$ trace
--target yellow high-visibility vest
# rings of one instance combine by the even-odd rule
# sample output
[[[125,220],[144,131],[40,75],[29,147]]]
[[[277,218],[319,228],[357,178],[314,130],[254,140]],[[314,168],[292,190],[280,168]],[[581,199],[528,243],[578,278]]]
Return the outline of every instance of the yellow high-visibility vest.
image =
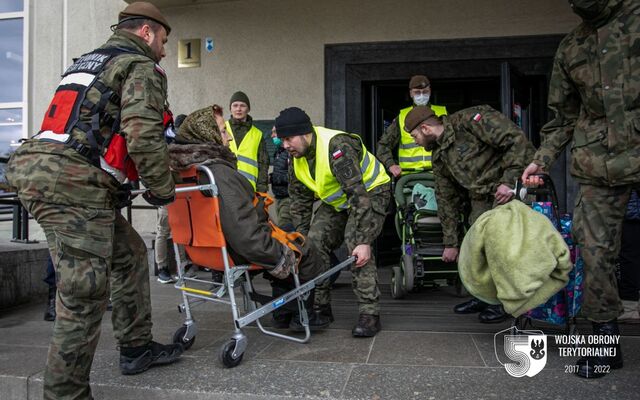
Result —
[[[315,126],[316,142],[315,170],[314,179],[311,175],[307,159],[303,157],[293,159],[294,172],[298,180],[317,195],[323,202],[332,206],[338,211],[349,209],[347,197],[341,188],[339,183],[330,169],[330,159],[333,155],[329,154],[329,142],[335,135],[349,135],[359,139],[362,146],[362,157],[360,161],[360,168],[366,190],[370,191],[375,188],[390,181],[390,179],[380,161],[366,149],[360,137],[357,135]]]
[[[432,169],[431,155],[432,153],[415,143],[409,132],[404,129],[404,125],[407,114],[413,109],[413,106],[401,110],[398,118],[399,128],[401,132],[401,139],[398,148],[398,157],[399,165],[403,170],[408,169]],[[447,115],[446,106],[429,105],[436,115],[436,116]],[[403,171],[402,175],[412,173],[412,171]]]
[[[233,140],[229,144],[229,148],[236,156],[238,160],[237,166],[238,172],[246,178],[251,184],[255,192],[258,176],[258,152],[262,137],[262,133],[259,129],[252,125],[240,144],[237,144],[228,119],[225,123],[227,131]]]

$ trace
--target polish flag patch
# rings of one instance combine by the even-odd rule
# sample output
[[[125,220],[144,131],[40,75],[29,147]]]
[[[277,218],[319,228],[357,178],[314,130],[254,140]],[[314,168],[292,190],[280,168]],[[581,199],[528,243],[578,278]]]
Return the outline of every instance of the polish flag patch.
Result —
[[[336,160],[343,156],[345,154],[339,149],[331,154],[334,160]]]
[[[480,113],[476,113],[473,118],[473,119],[475,122],[479,122],[482,118],[482,115]]]

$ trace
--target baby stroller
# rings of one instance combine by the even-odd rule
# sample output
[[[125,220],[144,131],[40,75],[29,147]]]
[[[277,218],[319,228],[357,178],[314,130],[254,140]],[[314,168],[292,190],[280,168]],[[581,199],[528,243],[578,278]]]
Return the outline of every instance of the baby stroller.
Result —
[[[564,327],[566,334],[573,335],[577,333],[576,324],[576,318],[581,308],[583,285],[583,262],[579,254],[579,250],[573,242],[571,234],[571,214],[559,215],[557,194],[551,177],[545,174],[540,175],[544,183],[538,188],[523,188],[521,183],[516,183],[516,198],[530,205],[535,210],[547,216],[561,233],[570,250],[571,260],[574,266],[569,275],[569,280],[566,286],[546,302],[516,318],[513,323],[512,329],[519,330],[525,330],[528,326],[533,327],[534,320]]]
[[[181,343],[186,350],[193,345],[197,332],[197,324],[192,312],[193,306],[209,301],[229,305],[235,328],[234,334],[220,349],[219,358],[224,367],[234,367],[241,363],[248,339],[241,329],[254,322],[262,333],[279,338],[305,344],[310,338],[308,316],[304,301],[319,282],[324,280],[355,261],[355,257],[351,257],[306,283],[300,284],[297,270],[291,272],[295,287],[279,297],[266,299],[254,291],[251,279],[253,271],[261,271],[262,267],[255,265],[234,265],[233,260],[229,257],[221,224],[218,191],[212,171],[202,164],[181,172],[182,183],[176,189],[176,201],[168,206],[169,222],[173,236],[176,258],[180,258],[177,245],[184,245],[187,254],[193,262],[216,271],[225,272],[222,282],[197,278],[186,277],[179,259],[175,260],[178,266],[178,280],[174,286],[182,293],[182,302],[177,309],[185,315],[185,322],[174,334],[173,343]],[[301,324],[306,332],[303,337],[291,336],[265,329],[259,319],[292,301],[297,301]],[[242,310],[236,299],[235,289],[239,287],[242,294]]]
[[[455,284],[457,293],[461,293],[462,287],[455,264],[446,264],[441,261],[442,254],[444,249],[442,227],[438,217],[434,191],[435,183],[433,172],[423,171],[404,175],[395,182],[394,195],[397,209],[395,217],[396,230],[401,240],[401,249],[402,253],[399,265],[392,268],[391,291],[393,299],[400,299],[417,286],[435,286],[444,280],[448,284]],[[422,190],[422,195],[416,195],[418,184]]]

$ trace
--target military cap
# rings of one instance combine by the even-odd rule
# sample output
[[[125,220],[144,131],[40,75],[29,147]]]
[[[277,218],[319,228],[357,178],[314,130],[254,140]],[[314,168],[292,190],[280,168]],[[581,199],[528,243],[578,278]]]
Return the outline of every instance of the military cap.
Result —
[[[404,127],[405,131],[410,132],[420,125],[423,122],[431,118],[437,118],[431,107],[427,106],[416,106],[408,113],[405,119],[405,125]]]
[[[281,111],[279,115],[275,120],[275,125],[276,133],[279,138],[295,136],[307,134],[314,130],[309,117],[304,110],[297,107],[290,107]]]
[[[119,13],[118,20],[118,24],[127,21],[137,19],[148,19],[156,22],[163,26],[166,30],[168,35],[171,30],[169,23],[157,7],[151,3],[143,1],[137,1],[130,4],[123,10]]]
[[[245,93],[241,91],[237,91],[231,96],[229,104],[231,105],[232,103],[237,102],[242,102],[246,104],[249,109],[251,108],[250,102],[248,97]]]
[[[415,75],[410,79],[409,86],[410,89],[421,89],[426,88],[430,86],[430,82],[428,78],[426,76],[422,75]]]

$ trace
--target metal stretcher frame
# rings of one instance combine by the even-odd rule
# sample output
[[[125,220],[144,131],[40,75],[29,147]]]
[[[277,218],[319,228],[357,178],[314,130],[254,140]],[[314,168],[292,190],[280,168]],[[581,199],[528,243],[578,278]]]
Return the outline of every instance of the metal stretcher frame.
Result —
[[[222,283],[196,278],[186,277],[181,262],[177,245],[184,244],[188,254],[193,243],[183,243],[174,236],[174,251],[178,268],[178,279],[174,286],[182,293],[182,302],[177,309],[185,314],[185,322],[175,333],[173,339],[174,343],[182,343],[186,350],[193,344],[197,333],[197,325],[192,313],[191,306],[208,301],[230,305],[235,327],[233,335],[221,348],[219,356],[220,360],[225,367],[235,367],[241,362],[248,340],[242,328],[254,322],[263,334],[299,343],[306,343],[311,338],[307,312],[304,301],[317,284],[355,261],[355,257],[350,257],[308,282],[301,285],[297,271],[291,271],[295,287],[291,291],[259,307],[256,302],[249,297],[254,292],[251,281],[250,271],[262,268],[254,265],[231,265],[219,219],[218,189],[212,172],[206,165],[199,165],[184,173],[196,176],[198,171],[204,173],[208,179],[209,184],[179,185],[176,189],[176,201],[183,200],[189,201],[190,196],[201,196],[210,198],[213,209],[217,234],[221,234],[219,246],[203,246],[212,250],[221,252],[224,275]],[[296,299],[301,323],[304,328],[304,337],[296,337],[269,330],[262,325],[260,318]],[[237,286],[241,288],[245,313],[241,314],[234,290]],[[177,223],[172,223],[172,214],[173,204],[168,206],[169,222],[173,233],[181,228]],[[220,265],[206,264],[202,266],[220,270]],[[209,286],[208,290],[196,288],[196,284]],[[202,222],[190,220],[189,224],[197,224]]]

